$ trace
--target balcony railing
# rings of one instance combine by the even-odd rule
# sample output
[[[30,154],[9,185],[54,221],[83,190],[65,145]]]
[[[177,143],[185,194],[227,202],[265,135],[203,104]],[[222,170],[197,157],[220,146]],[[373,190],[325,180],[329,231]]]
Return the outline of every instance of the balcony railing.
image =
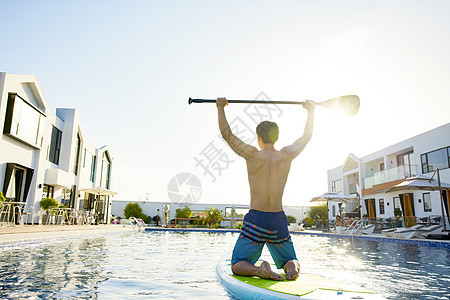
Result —
[[[364,179],[365,189],[371,188],[375,185],[402,179],[413,177],[418,175],[418,165],[405,165],[375,173],[374,176],[370,177]]]

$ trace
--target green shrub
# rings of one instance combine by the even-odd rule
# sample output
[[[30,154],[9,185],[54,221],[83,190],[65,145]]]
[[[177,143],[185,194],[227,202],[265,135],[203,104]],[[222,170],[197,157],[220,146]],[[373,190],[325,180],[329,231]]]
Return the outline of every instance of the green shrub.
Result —
[[[178,208],[177,210],[176,208],[176,218],[190,218],[192,216],[192,212],[188,206],[186,206],[182,209]]]
[[[296,223],[296,218],[294,216],[288,215],[287,214],[288,223]]]
[[[3,194],[4,193],[0,192],[0,202],[2,202],[6,201],[6,199]]]
[[[313,219],[309,217],[308,217],[304,219],[303,222],[304,226],[307,227],[311,227],[313,224]]]
[[[313,206],[312,206],[308,214],[308,216],[312,219],[318,219],[327,220],[328,218],[328,209],[327,204],[321,204],[323,205]]]
[[[41,208],[46,211],[47,215],[50,207],[59,207],[59,203],[54,199],[49,197],[48,198],[42,199],[40,202],[40,208]]]

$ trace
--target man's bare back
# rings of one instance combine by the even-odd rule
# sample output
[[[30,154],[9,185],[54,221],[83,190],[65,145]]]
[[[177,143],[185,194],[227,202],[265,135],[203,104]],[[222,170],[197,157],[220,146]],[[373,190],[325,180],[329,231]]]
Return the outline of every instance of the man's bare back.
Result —
[[[248,177],[251,195],[250,208],[262,211],[271,212],[282,211],[282,197],[290,169],[291,161],[288,156],[279,151],[269,148],[257,152],[254,156],[246,160],[247,164]]]
[[[218,98],[217,103],[219,118],[219,126],[223,137],[234,151],[239,155],[246,159],[248,175],[251,196],[250,207],[252,209],[268,212],[282,211],[282,197],[289,173],[292,160],[299,155],[309,141],[312,135],[313,125],[314,105],[308,101],[303,105],[308,111],[308,118],[303,136],[297,140],[292,145],[282,148],[279,152],[274,147],[274,142],[265,143],[262,138],[258,135],[258,143],[261,149],[260,151],[256,147],[246,144],[232,133],[225,116],[224,108],[228,103],[225,98]]]

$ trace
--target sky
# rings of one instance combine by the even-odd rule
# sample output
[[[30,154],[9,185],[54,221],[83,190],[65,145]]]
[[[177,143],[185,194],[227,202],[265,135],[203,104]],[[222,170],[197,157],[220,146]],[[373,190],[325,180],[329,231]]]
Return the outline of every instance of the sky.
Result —
[[[355,94],[361,98],[360,112],[354,117],[343,116],[321,108],[316,109],[314,136],[300,156],[293,162],[283,200],[285,205],[307,205],[310,199],[327,191],[327,171],[343,164],[350,153],[361,157],[449,122],[450,100],[450,1],[413,1],[351,1],[347,0],[289,1],[69,1],[0,0],[0,71],[12,74],[35,74],[51,108],[75,108],[79,111],[84,137],[97,148],[107,144],[114,160],[111,189],[119,193],[113,200],[178,202],[182,199],[200,203],[220,203],[249,204],[249,192],[245,161],[233,153],[219,136],[215,104],[187,104],[188,98],[264,99],[301,101],[308,100],[323,101],[340,95]],[[257,146],[253,131],[259,119],[269,119],[278,123],[280,131],[278,150],[302,136],[307,114],[301,106],[281,105],[274,107],[231,104],[226,109],[227,119],[239,130],[244,130],[251,144]]]

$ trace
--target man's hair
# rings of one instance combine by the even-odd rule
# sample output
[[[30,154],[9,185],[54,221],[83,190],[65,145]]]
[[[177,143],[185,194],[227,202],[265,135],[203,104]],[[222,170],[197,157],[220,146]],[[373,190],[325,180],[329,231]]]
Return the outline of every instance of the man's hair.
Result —
[[[277,141],[279,133],[279,129],[277,124],[275,122],[267,121],[262,121],[256,128],[257,135],[260,136],[264,144],[273,144]]]

